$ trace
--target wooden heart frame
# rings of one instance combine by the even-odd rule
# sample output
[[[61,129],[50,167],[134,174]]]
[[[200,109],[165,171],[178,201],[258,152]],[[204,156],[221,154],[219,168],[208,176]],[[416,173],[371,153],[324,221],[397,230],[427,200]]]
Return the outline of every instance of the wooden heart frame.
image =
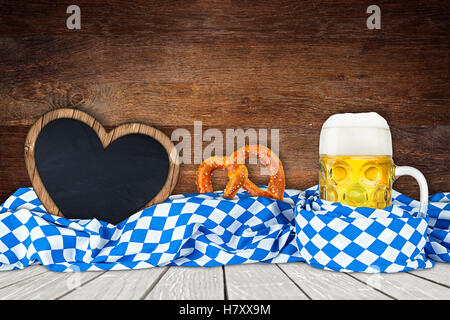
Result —
[[[166,200],[176,186],[179,173],[179,162],[178,153],[173,143],[165,134],[158,130],[145,124],[135,123],[129,123],[118,126],[108,132],[95,118],[80,110],[63,108],[51,111],[43,115],[30,129],[26,137],[24,150],[27,172],[35,192],[48,213],[59,216],[65,217],[48,193],[39,175],[35,162],[35,142],[41,131],[48,123],[57,119],[73,119],[78,120],[86,124],[93,129],[96,133],[104,148],[108,147],[112,142],[121,137],[130,134],[141,134],[149,136],[159,142],[165,149],[168,155],[169,163],[169,169],[166,181],[159,193],[145,205],[142,209]]]

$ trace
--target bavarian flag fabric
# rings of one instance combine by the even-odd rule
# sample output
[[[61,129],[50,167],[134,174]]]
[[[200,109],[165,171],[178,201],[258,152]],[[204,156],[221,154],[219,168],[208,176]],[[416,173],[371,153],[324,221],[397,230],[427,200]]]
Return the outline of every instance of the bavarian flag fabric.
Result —
[[[221,192],[204,194],[189,194],[172,196],[166,201],[138,212],[116,226],[96,219],[86,220],[67,219],[47,214],[32,188],[20,188],[0,206],[0,270],[22,269],[32,264],[41,264],[53,271],[115,270],[145,268],[159,266],[212,266],[251,263],[271,263],[304,262],[321,269],[351,272],[396,272],[428,268],[433,266],[434,261],[450,262],[450,193],[441,193],[431,196],[426,218],[417,217],[419,202],[393,191],[393,205],[384,209],[356,208],[319,199],[317,185],[305,191],[286,189],[284,201],[280,201],[262,197],[252,197],[242,189],[233,200],[222,198]]]

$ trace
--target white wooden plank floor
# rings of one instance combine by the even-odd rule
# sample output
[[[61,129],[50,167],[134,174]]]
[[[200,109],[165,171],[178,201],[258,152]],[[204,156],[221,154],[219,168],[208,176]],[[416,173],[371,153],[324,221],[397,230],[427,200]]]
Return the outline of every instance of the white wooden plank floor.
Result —
[[[21,270],[0,272],[0,299],[44,299],[48,300],[65,299],[92,299],[96,300],[107,299],[180,299],[207,300],[211,299],[228,300],[257,299],[280,300],[357,299],[427,299],[450,300],[450,264],[437,263],[433,269],[402,273],[390,274],[343,273],[319,270],[304,263],[290,263],[288,264],[252,264],[205,268],[166,267],[127,271],[68,273],[60,273],[49,271],[41,266],[31,266]]]

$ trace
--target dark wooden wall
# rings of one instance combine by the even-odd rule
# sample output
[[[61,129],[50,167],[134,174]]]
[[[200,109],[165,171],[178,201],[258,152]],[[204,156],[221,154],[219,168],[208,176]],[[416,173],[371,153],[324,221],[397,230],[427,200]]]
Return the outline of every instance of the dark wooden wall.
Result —
[[[202,120],[204,128],[276,128],[280,130],[280,156],[285,167],[288,188],[305,188],[317,183],[319,131],[323,122],[333,113],[376,111],[387,119],[392,129],[396,164],[416,166],[428,179],[431,193],[450,190],[449,25],[449,1],[252,1],[248,0],[120,1],[0,1],[0,203],[19,187],[30,185],[23,159],[23,143],[29,126],[46,111],[62,107],[73,107],[89,112],[108,127],[131,121],[145,122],[160,129],[169,135],[178,127],[191,129],[195,120]],[[183,165],[175,193],[195,191],[195,165]],[[74,3],[81,7],[81,30],[66,30],[66,7]],[[382,30],[368,30],[366,8],[371,4],[380,5],[382,16]],[[396,190],[418,197],[418,188],[412,179],[403,176],[395,185]],[[224,174],[219,174],[215,181],[219,187],[224,185]],[[267,177],[254,177],[256,183],[266,183]]]

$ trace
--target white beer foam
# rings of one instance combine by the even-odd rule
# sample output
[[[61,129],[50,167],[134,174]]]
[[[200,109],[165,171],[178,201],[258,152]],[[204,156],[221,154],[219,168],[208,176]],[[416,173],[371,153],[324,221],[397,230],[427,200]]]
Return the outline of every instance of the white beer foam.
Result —
[[[320,155],[328,155],[332,156],[345,155],[383,155],[392,156],[392,142],[390,130],[386,120],[378,114],[374,112],[368,113],[352,113],[336,114],[327,119],[322,127],[320,138],[319,151]]]

